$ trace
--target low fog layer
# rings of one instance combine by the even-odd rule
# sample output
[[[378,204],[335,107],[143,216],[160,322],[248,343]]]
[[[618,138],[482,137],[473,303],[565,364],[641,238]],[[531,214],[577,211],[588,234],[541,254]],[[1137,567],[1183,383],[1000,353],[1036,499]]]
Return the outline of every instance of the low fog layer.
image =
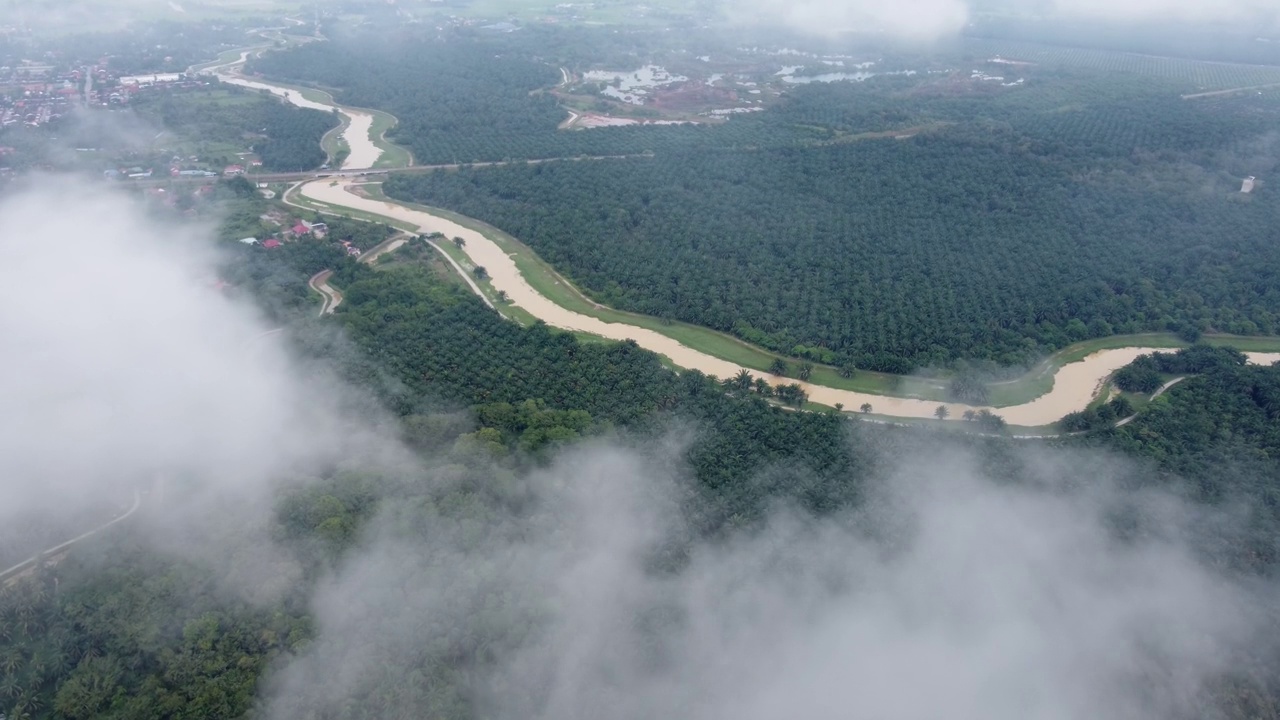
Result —
[[[389,501],[353,550],[320,577],[310,598],[317,636],[297,657],[282,657],[261,685],[263,713],[276,720],[340,714],[343,705],[359,704],[386,717],[419,717],[469,704],[488,717],[559,720],[846,718],[1028,720],[1204,717],[1204,691],[1237,665],[1240,654],[1270,648],[1262,609],[1272,589],[1246,587],[1207,566],[1191,549],[1204,518],[1168,495],[1120,490],[1124,466],[1095,458],[1082,476],[1080,458],[1042,452],[1016,485],[989,480],[970,457],[933,443],[890,452],[860,507],[820,518],[780,504],[762,526],[699,540],[682,520],[697,492],[672,446],[594,443],[564,452],[546,468],[519,475],[428,462],[402,472],[438,500]],[[95,495],[120,496],[165,477],[142,519],[165,547],[184,539],[191,551],[228,560],[233,585],[253,597],[274,597],[301,578],[266,531],[274,480],[342,462],[358,467],[405,458],[373,413],[324,375],[285,356],[251,309],[232,304],[214,289],[216,257],[198,229],[158,223],[121,195],[53,179],[0,205],[0,235],[7,261],[0,291],[0,331],[6,339],[0,400],[10,410],[0,430],[0,522],[8,523],[37,508],[74,509]],[[221,507],[234,522],[200,525]]]
[[[108,508],[130,506],[135,490],[146,492],[143,510],[164,506],[164,512],[143,513],[155,521],[179,526],[178,517],[212,513],[219,499],[234,503],[241,513],[266,507],[268,480],[332,461],[361,440],[356,427],[346,427],[336,407],[341,397],[313,374],[290,364],[276,338],[250,308],[233,304],[217,288],[216,261],[209,235],[203,228],[158,222],[125,194],[64,178],[45,177],[32,184],[40,189],[5,198],[0,205],[0,245],[5,262],[0,287],[0,335],[6,339],[0,358],[0,405],[8,410],[0,422],[0,529],[24,528],[36,518],[42,524],[75,517],[75,531],[110,514]]]
[[[486,716],[514,719],[782,718],[1027,719],[1201,717],[1201,691],[1226,671],[1260,625],[1252,594],[1202,565],[1187,548],[1187,509],[1167,497],[1119,492],[1095,472],[1084,489],[1067,459],[1048,454],[1034,464],[1039,475],[1014,488],[989,481],[963,456],[940,450],[918,453],[875,487],[863,509],[821,519],[780,506],[764,529],[686,546],[675,500],[684,481],[632,451],[596,446],[569,452],[551,468],[519,482],[534,508],[525,516],[489,517],[482,526],[437,518],[416,541],[394,530],[414,524],[393,509],[377,525],[370,548],[350,558],[316,595],[318,640],[272,681],[270,717],[286,720],[355,703],[384,717],[410,717],[462,701],[438,694],[429,676],[389,694],[388,685],[439,652],[456,653],[454,672]],[[1116,514],[1130,517],[1133,539],[1118,537]]]
[[[822,35],[852,31],[879,32],[913,41],[931,40],[958,32],[984,8],[1017,15],[1029,13],[1061,18],[1130,23],[1142,21],[1246,24],[1262,34],[1280,29],[1280,5],[1272,0],[1126,0],[1122,2],[1107,0],[1011,0],[984,3],[976,0],[728,0],[727,9],[732,19],[751,24],[780,23],[795,30]]]

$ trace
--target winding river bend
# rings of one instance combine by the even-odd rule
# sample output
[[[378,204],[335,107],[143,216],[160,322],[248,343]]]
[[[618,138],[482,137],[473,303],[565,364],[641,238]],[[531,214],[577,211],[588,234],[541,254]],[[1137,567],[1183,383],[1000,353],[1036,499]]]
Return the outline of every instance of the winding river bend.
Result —
[[[439,232],[448,237],[462,237],[466,244],[461,248],[475,265],[486,267],[494,290],[504,291],[512,303],[553,327],[592,334],[614,340],[632,340],[642,347],[665,356],[675,365],[724,378],[745,371],[774,383],[775,378],[687,346],[655,331],[623,323],[611,323],[563,308],[534,289],[525,279],[512,259],[497,243],[475,230],[428,211],[357,194],[351,191],[361,182],[350,178],[325,178],[300,183],[295,190],[302,197],[336,210],[349,209],[409,224],[424,234]],[[1084,409],[1095,398],[1110,375],[1140,355],[1169,348],[1131,347],[1101,350],[1059,369],[1049,392],[1029,402],[994,410],[1010,424],[1031,427],[1050,425],[1070,413]],[[239,59],[207,70],[224,82],[269,91],[300,107],[339,112],[347,118],[343,136],[351,152],[342,170],[370,169],[382,153],[369,135],[373,117],[361,111],[308,99],[297,90],[242,77],[233,70],[243,64],[248,54],[242,53]],[[940,402],[869,394],[800,382],[812,401],[832,406],[839,404],[853,411],[868,403],[877,415],[914,419],[934,418]],[[1246,353],[1253,363],[1269,364],[1280,361],[1280,353]],[[964,411],[982,409],[956,403],[944,403],[953,419],[959,419]]]
[[[213,75],[221,82],[249,89],[266,91],[283,98],[289,103],[299,107],[327,112],[337,112],[344,118],[341,137],[350,151],[341,166],[342,170],[354,170],[371,169],[382,155],[382,149],[375,144],[371,135],[374,119],[372,114],[364,111],[307,99],[301,91],[247,78],[239,73],[252,51],[243,51],[237,59],[199,71]]]

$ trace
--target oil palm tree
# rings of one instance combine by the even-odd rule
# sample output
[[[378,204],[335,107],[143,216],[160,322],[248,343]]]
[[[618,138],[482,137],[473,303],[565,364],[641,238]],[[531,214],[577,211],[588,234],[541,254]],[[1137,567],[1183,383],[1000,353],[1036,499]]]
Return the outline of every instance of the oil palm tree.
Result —
[[[23,689],[22,685],[15,673],[7,673],[0,680],[0,695],[9,698],[15,698],[22,693]]]
[[[805,381],[809,380],[814,369],[813,363],[809,362],[802,362],[798,369],[797,376],[800,380]]]

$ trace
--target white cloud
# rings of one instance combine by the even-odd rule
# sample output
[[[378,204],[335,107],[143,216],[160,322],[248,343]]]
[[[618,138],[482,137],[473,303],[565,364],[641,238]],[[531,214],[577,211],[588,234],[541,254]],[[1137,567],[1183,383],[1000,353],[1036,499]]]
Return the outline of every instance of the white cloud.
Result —
[[[234,543],[251,544],[247,528],[263,530],[275,481],[338,461],[355,450],[383,453],[383,444],[367,441],[379,415],[375,411],[347,420],[337,406],[349,400],[341,385],[316,378],[286,356],[281,338],[261,337],[267,329],[252,308],[235,304],[216,289],[216,257],[207,228],[158,221],[125,193],[60,176],[33,178],[33,188],[0,201],[0,337],[5,339],[0,365],[0,527],[0,566],[98,525],[114,506],[127,507],[139,489],[147,492],[139,517],[147,528],[161,534],[160,545],[217,557]],[[218,526],[222,512],[235,513],[234,532]]]
[[[988,4],[973,0],[730,0],[725,7],[735,22],[765,26],[778,26],[820,36],[829,36],[849,31],[878,32],[909,40],[931,40],[957,33]],[[1148,21],[1173,22],[1249,22],[1262,29],[1280,27],[1280,4],[1272,0],[1105,0],[1013,0],[999,3],[999,11],[1120,22]]]
[[[1169,497],[1102,491],[1110,463],[1094,460],[1086,491],[1071,481],[1081,465],[1048,455],[1035,462],[1037,477],[1013,488],[982,477],[969,460],[932,448],[884,479],[862,508],[820,519],[796,510],[775,511],[767,527],[690,545],[687,563],[669,558],[670,539],[681,537],[670,474],[630,452],[598,447],[575,450],[525,482],[521,516],[489,515],[483,532],[465,519],[405,516],[383,527],[425,527],[420,539],[393,532],[356,556],[316,594],[317,641],[274,680],[269,717],[308,718],[316,709],[353,704],[385,717],[427,714],[472,702],[485,717],[565,720],[683,718],[687,720],[874,717],[895,720],[1068,720],[1074,718],[1169,720],[1200,706],[1202,686],[1226,670],[1258,624],[1251,594],[1201,563],[1184,542],[1185,509]],[[1141,511],[1141,535],[1125,540],[1115,534],[1113,513],[1125,504]],[[447,671],[439,666],[442,657],[463,658]],[[464,695],[451,681],[466,676]]]
[[[1249,21],[1274,26],[1280,21],[1280,5],[1273,0],[1125,0],[1121,3],[1110,0],[1054,0],[1054,9],[1058,14],[1069,17],[1080,17],[1111,21],[1132,21],[1151,20],[1165,22],[1234,22]]]
[[[894,36],[915,40],[927,40],[955,32],[963,27],[969,16],[969,8],[964,0],[902,0],[895,2],[880,0],[796,0],[792,2],[777,0],[742,0],[730,3],[729,12],[734,21],[768,26],[780,24],[790,29],[825,36],[851,31],[870,32],[882,31]]]

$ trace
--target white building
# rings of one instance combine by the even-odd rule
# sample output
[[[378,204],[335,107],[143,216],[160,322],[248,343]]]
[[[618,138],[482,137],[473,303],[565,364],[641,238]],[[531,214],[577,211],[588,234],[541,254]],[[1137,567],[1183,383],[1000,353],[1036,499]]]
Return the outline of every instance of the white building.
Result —
[[[120,85],[148,85],[152,84],[176,82],[180,80],[182,75],[178,73],[169,73],[165,74],[159,74],[132,76],[123,76],[119,78]]]

